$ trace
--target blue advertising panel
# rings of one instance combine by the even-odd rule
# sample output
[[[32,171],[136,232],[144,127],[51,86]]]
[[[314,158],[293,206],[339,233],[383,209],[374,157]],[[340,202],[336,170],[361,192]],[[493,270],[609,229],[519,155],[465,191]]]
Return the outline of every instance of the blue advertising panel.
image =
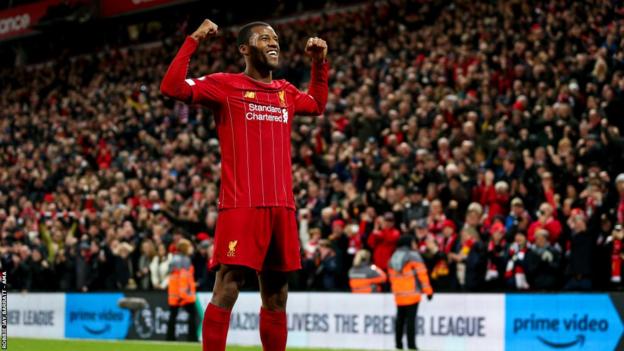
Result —
[[[608,294],[567,294],[563,295],[549,294],[514,294],[506,296],[506,318],[505,329],[506,349],[511,350],[615,350],[622,335],[623,329],[622,321]]]
[[[95,294],[66,294],[66,301],[65,328],[65,337],[70,338],[109,339],[122,339],[126,338],[130,324],[130,312],[117,306],[117,301],[125,296],[121,293],[97,293]]]

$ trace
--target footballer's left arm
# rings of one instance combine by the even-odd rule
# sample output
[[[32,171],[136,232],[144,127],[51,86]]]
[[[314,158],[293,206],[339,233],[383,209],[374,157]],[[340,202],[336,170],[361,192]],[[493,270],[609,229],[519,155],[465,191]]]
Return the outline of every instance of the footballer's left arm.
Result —
[[[328,92],[328,75],[329,65],[326,59],[327,51],[327,44],[323,39],[317,38],[310,38],[307,43],[305,50],[306,54],[312,58],[311,77],[309,85],[308,93],[298,92],[295,101],[295,113],[303,115],[319,115],[323,114],[327,102]]]

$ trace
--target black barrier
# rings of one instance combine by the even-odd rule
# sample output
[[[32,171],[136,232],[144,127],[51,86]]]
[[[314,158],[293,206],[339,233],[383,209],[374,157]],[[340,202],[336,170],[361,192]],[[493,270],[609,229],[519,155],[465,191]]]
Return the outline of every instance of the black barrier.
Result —
[[[622,321],[624,321],[624,293],[609,293],[610,297],[613,304],[618,313],[621,320]],[[624,350],[624,333],[620,338],[616,348],[616,350]]]
[[[167,332],[167,326],[169,318],[170,310],[167,300],[167,294],[164,292],[126,292],[125,297],[144,298],[148,305],[144,308],[136,310],[132,314],[129,331],[128,330],[127,339],[150,340],[166,340]],[[180,309],[176,320],[175,333],[176,340],[185,342],[188,338],[189,328],[189,315],[184,309]],[[201,326],[199,319],[200,313],[196,306],[197,311],[196,316],[196,326]],[[193,332],[198,333],[199,329]]]

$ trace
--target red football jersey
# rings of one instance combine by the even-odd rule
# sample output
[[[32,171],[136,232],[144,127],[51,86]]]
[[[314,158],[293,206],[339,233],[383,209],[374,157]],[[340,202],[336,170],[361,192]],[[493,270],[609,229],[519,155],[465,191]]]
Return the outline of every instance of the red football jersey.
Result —
[[[323,113],[327,98],[327,63],[313,65],[309,93],[303,93],[285,80],[274,80],[270,83],[264,83],[253,79],[243,73],[235,74],[217,73],[185,81],[192,88],[192,103],[205,105],[214,111],[221,152],[221,186],[219,198],[219,208],[229,208],[275,206],[295,207],[292,185],[291,144],[291,129],[293,117],[297,115],[319,115]]]

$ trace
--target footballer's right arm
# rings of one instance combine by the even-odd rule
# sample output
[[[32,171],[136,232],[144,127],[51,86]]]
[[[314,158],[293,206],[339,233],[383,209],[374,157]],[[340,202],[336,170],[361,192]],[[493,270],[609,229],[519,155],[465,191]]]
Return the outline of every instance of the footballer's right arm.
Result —
[[[169,67],[161,83],[160,90],[162,94],[168,97],[188,103],[192,102],[193,96],[193,92],[190,84],[186,81],[187,71],[191,56],[195,51],[200,41],[217,34],[218,26],[210,20],[206,19],[193,34],[187,37],[184,43],[176,55]]]

